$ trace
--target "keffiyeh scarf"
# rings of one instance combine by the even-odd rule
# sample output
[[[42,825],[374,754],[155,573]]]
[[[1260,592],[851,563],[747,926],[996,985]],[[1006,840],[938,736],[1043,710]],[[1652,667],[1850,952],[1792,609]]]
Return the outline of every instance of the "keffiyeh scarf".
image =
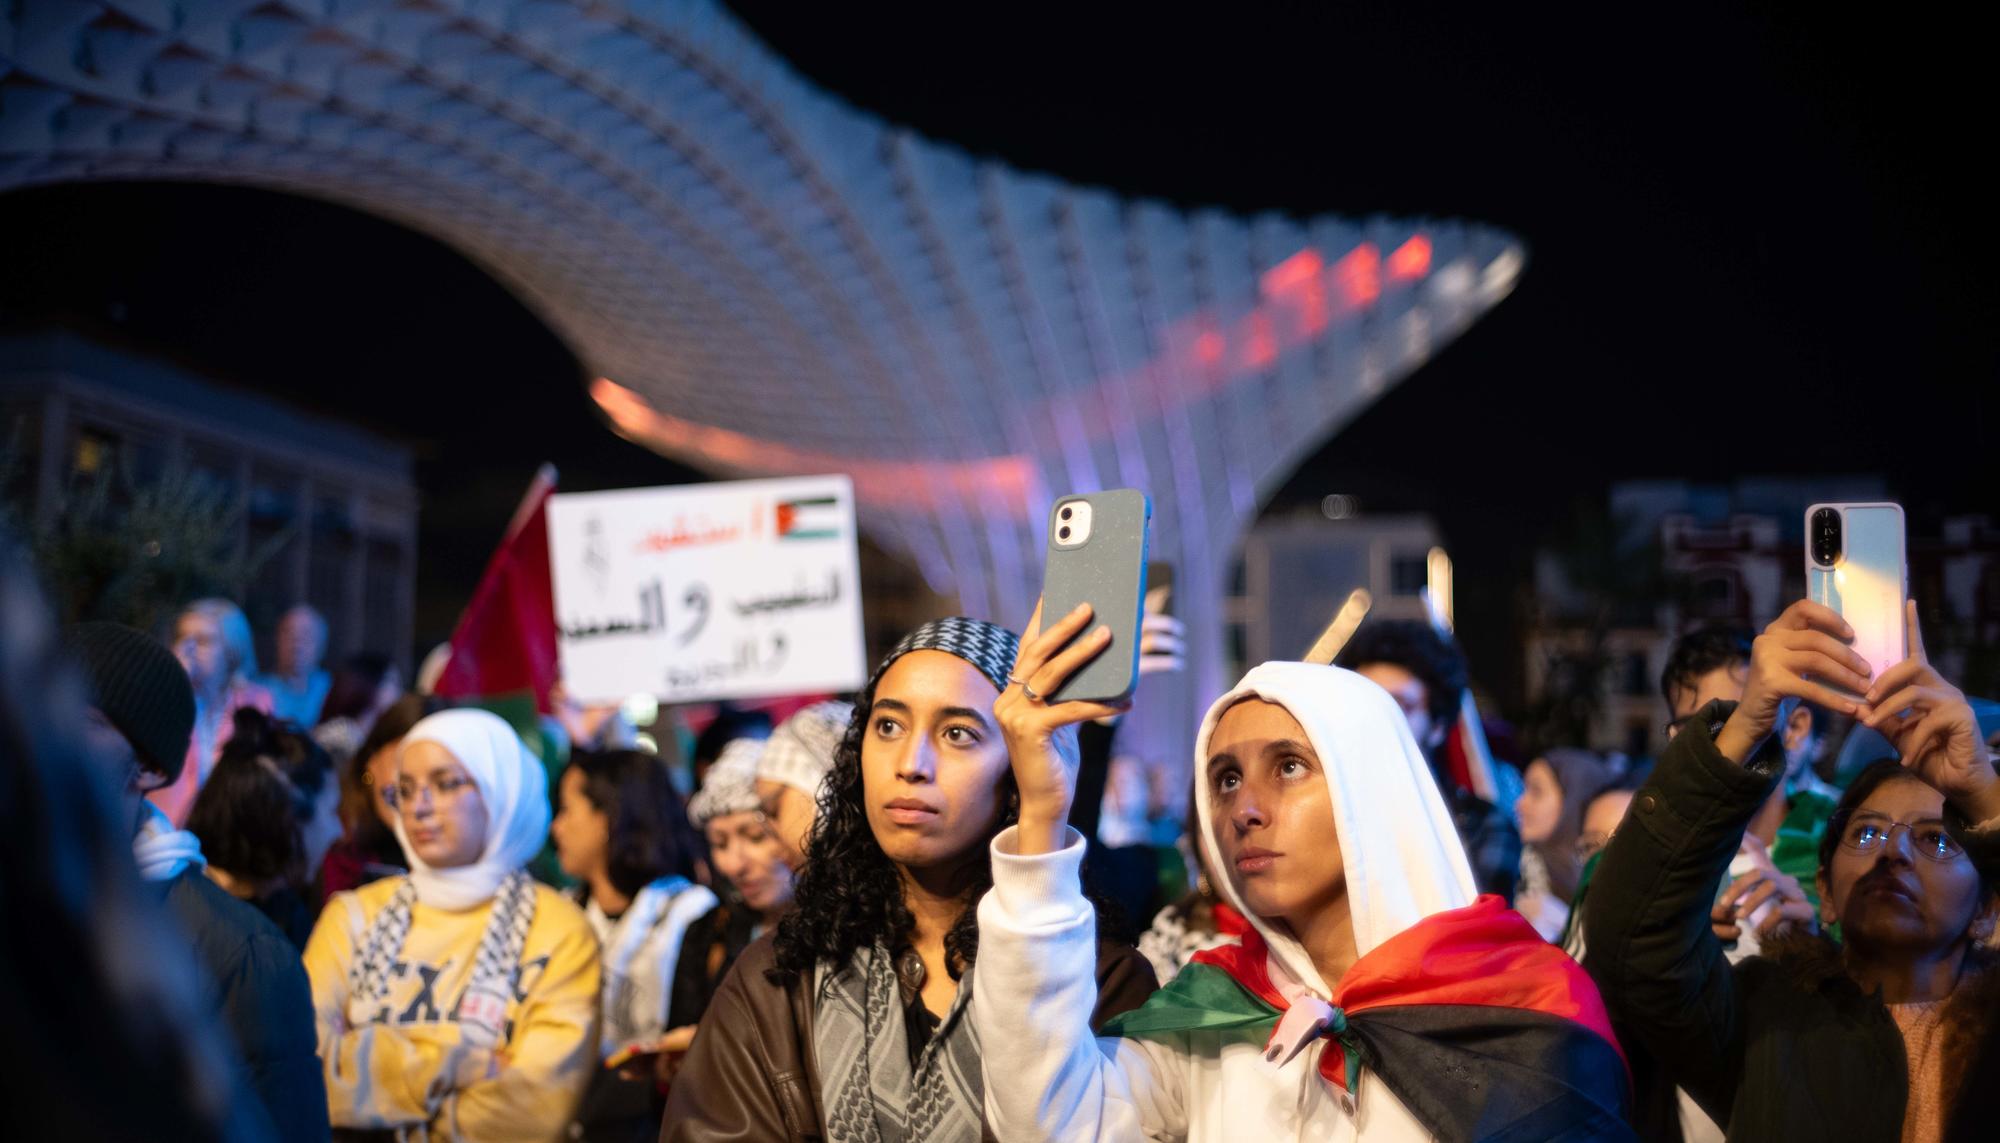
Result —
[[[826,1134],[831,1143],[904,1143],[975,1140],[983,1133],[983,1089],[979,1050],[965,1010],[971,994],[971,977],[961,980],[957,999],[911,1068],[904,1003],[893,957],[881,946],[857,950],[845,966],[820,970],[813,1036],[826,1115]]]

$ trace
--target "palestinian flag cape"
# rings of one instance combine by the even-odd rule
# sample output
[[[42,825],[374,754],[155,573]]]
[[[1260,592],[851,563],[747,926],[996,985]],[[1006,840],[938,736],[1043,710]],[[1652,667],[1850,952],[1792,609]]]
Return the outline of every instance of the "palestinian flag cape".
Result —
[[[1597,988],[1574,961],[1544,940],[1497,896],[1489,895],[1464,908],[1433,915],[1378,946],[1347,970],[1331,999],[1334,1014],[1318,1069],[1326,1079],[1352,1093],[1364,1062],[1435,1137],[1444,1140],[1567,1140],[1635,1138],[1625,1122],[1631,1081]],[[1143,1038],[1205,1029],[1264,1046],[1272,1039],[1289,1004],[1269,975],[1267,942],[1252,928],[1237,944],[1204,951],[1143,1007],[1110,1020],[1102,1034]]]

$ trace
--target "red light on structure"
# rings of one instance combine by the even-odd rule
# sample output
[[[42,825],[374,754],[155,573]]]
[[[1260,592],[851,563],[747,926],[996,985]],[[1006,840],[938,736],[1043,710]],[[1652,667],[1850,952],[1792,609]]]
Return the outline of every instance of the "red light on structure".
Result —
[[[1364,242],[1342,257],[1333,267],[1333,274],[1349,304],[1357,308],[1366,308],[1379,299],[1381,288],[1381,259],[1378,248],[1374,244]]]
[[[1278,297],[1310,288],[1324,268],[1324,262],[1317,250],[1309,247],[1299,251],[1267,270],[1260,279],[1260,286],[1265,296]]]
[[[1260,311],[1251,314],[1246,322],[1243,365],[1249,369],[1266,369],[1276,361],[1278,354],[1278,341],[1270,315]]]
[[[1011,455],[956,461],[881,461],[799,449],[782,442],[756,438],[716,426],[698,424],[657,411],[643,395],[600,376],[589,387],[590,395],[621,435],[669,455],[762,475],[848,473],[863,504],[938,510],[941,504],[977,501],[1021,519],[1030,518],[1029,504],[1037,487],[1035,464],[1026,457]]]
[[[1208,330],[1197,336],[1194,347],[1197,358],[1203,365],[1212,366],[1220,363],[1226,351],[1226,341],[1221,334],[1213,330]]]
[[[1259,281],[1262,291],[1272,304],[1283,307],[1294,315],[1292,327],[1305,336],[1315,336],[1324,330],[1329,320],[1324,260],[1316,249],[1306,247],[1265,272]],[[1273,343],[1268,354],[1254,346],[1247,351],[1252,365],[1260,368],[1276,355],[1277,347]]]
[[[1432,255],[1432,244],[1426,236],[1419,234],[1413,236],[1393,252],[1388,259],[1388,271],[1392,279],[1402,281],[1414,280],[1425,275],[1430,267]]]

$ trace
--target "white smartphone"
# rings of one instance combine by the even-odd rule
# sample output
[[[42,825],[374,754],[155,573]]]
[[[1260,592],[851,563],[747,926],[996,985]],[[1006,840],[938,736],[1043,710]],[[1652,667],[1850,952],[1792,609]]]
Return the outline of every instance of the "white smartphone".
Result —
[[[1852,646],[1867,662],[1875,678],[1907,657],[1905,614],[1907,587],[1904,511],[1898,503],[1819,503],[1806,511],[1806,576],[1809,598],[1840,613],[1856,633]]]

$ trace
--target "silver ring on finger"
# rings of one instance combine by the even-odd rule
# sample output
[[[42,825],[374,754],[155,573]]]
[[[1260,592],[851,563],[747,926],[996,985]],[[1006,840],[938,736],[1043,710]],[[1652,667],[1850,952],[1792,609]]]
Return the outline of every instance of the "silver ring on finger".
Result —
[[[1021,689],[1028,699],[1032,702],[1039,704],[1044,702],[1043,696],[1034,691],[1025,680],[1016,679],[1012,679]]]

